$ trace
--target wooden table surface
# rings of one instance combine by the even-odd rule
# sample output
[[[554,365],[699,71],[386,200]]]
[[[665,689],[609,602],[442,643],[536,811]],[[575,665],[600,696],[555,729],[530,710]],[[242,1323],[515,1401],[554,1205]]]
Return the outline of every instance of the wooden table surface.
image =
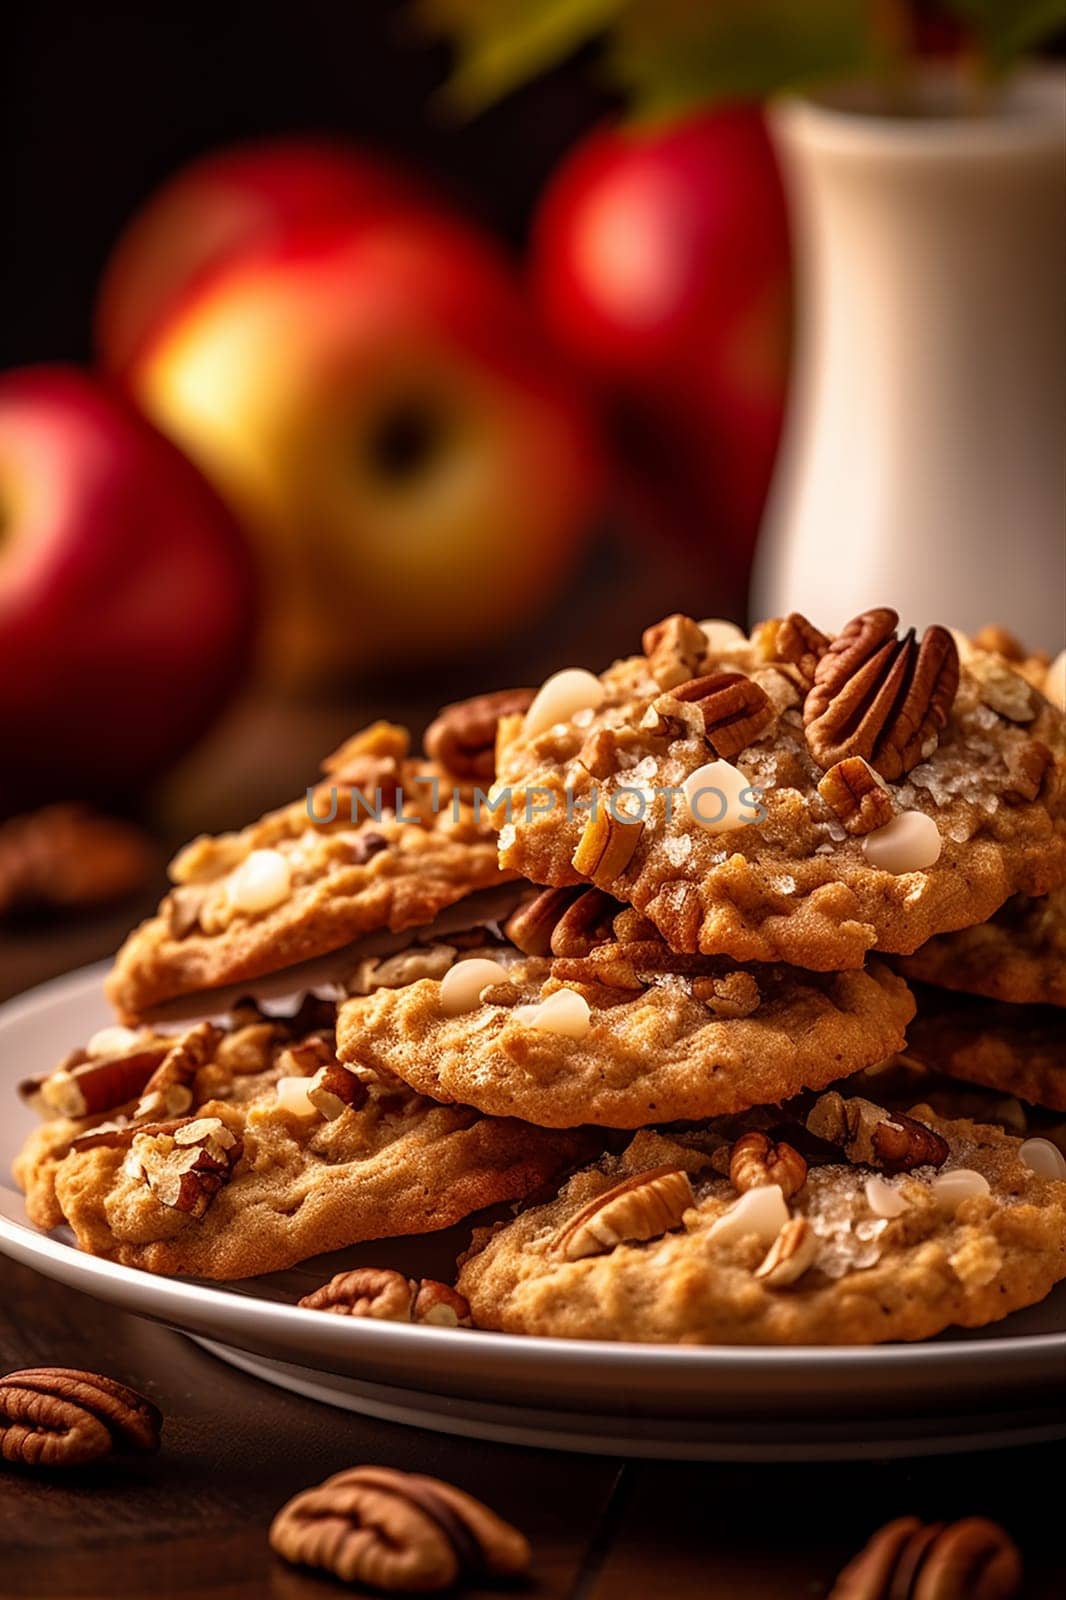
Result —
[[[908,1512],[937,1520],[978,1513],[998,1518],[1011,1529],[1024,1551],[1032,1600],[1056,1600],[1065,1591],[1061,1528],[1046,1506],[1060,1491],[1064,1454],[1057,1445],[902,1463],[876,1460],[828,1466],[669,1464],[566,1455],[453,1438],[358,1417],[274,1389],[221,1364],[183,1336],[111,1309],[0,1259],[0,1373],[34,1365],[66,1365],[109,1373],[152,1397],[166,1416],[162,1452],[155,1458],[52,1476],[0,1468],[0,1600],[151,1600],[161,1595],[203,1600],[326,1600],[339,1586],[287,1569],[269,1553],[265,1534],[275,1511],[295,1492],[355,1463],[384,1464],[438,1475],[479,1496],[526,1531],[535,1550],[532,1577],[518,1592],[532,1600],[647,1600],[662,1593],[674,1600],[811,1600],[826,1595],[839,1569],[883,1521]],[[0,935],[0,998],[110,953],[144,904],[59,927],[45,925]],[[252,794],[254,773],[226,790],[232,815],[206,818],[199,825],[213,827],[246,817],[273,796]],[[308,742],[321,751],[333,734],[316,728]],[[185,815],[176,815],[175,837],[191,831]]]

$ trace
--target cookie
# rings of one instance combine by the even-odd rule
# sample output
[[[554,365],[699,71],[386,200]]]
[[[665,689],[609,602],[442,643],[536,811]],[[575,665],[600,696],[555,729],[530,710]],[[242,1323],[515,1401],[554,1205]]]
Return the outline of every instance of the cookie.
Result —
[[[708,1117],[778,1100],[878,1062],[900,1047],[914,1006],[905,984],[880,963],[861,971],[821,974],[779,965],[741,966],[727,958],[678,955],[635,914],[596,890],[545,891],[517,912],[506,926],[538,955],[501,941],[481,950],[464,950],[446,973],[348,1001],[338,1012],[338,1047],[343,1060],[363,1068],[392,1074],[439,1101],[471,1104],[492,1115],[513,1116],[558,1129],[588,1123],[617,1128]]]
[[[961,666],[954,639],[945,628],[896,636],[896,613],[884,608],[862,614],[831,641],[798,614],[758,626],[751,638],[675,616],[647,631],[644,654],[618,662],[599,677],[569,671],[547,684],[524,717],[501,721],[495,801],[501,865],[536,882],[563,885],[588,880],[642,910],[675,949],[831,970],[860,967],[870,949],[909,954],[934,935],[986,920],[1012,894],[1045,895],[1066,881],[1066,746],[1063,714],[998,656],[973,650]]]
[[[1057,1007],[1023,1007],[918,986],[918,1014],[908,1030],[908,1053],[924,1064],[951,1077],[986,1086],[1034,1104],[1066,1112],[1066,1019]]]
[[[908,978],[942,988],[1015,1004],[1066,1006],[1066,890],[1060,889],[1042,898],[1014,897],[1007,901],[988,922],[933,938],[910,956],[899,958],[895,965]]]
[[[179,854],[170,868],[174,884],[156,915],[136,929],[119,952],[106,989],[120,1017],[128,1023],[162,1015],[168,1002],[250,982],[333,953],[376,933],[392,933],[432,922],[441,911],[475,892],[502,884],[492,827],[433,764],[409,758],[406,731],[381,722],[353,738],[325,763],[326,780],[302,800],[269,814],[238,833],[196,840]]]
[[[597,1147],[588,1133],[554,1134],[425,1100],[397,1081],[349,1071],[336,1062],[332,1006],[313,1004],[290,1021],[270,1020],[248,1006],[227,1030],[205,1022],[176,1037],[111,1030],[25,1094],[50,1120],[28,1140],[14,1168],[31,1220],[46,1230],[67,1222],[83,1251],[158,1273],[229,1279],[282,1270],[305,1258],[368,1239],[442,1229],[484,1206],[529,1195]]]
[[[732,1142],[711,1127],[682,1135],[642,1131],[620,1156],[609,1155],[572,1178],[555,1201],[527,1211],[509,1224],[477,1232],[456,1284],[480,1327],[534,1335],[656,1342],[849,1345],[927,1338],[952,1325],[979,1327],[1041,1299],[1066,1272],[1066,1159],[1046,1141],[1023,1142],[994,1127],[941,1119],[924,1105],[905,1116],[832,1094],[817,1101],[796,1144],[822,1130],[810,1164],[788,1137],[751,1132]]]

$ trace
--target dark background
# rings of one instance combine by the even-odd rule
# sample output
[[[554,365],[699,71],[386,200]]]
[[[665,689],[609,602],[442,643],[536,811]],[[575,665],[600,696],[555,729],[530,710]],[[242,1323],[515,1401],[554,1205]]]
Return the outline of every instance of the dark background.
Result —
[[[0,85],[3,152],[0,366],[59,358],[86,359],[90,353],[90,318],[96,283],[112,243],[134,209],[169,174],[192,157],[229,141],[262,135],[322,131],[353,136],[416,166],[505,239],[520,243],[536,193],[565,148],[612,104],[596,86],[595,58],[588,53],[466,125],[450,121],[429,102],[448,71],[449,49],[417,33],[407,0],[258,0],[257,4],[212,6],[210,13],[174,6],[81,5],[38,0],[5,16]]]

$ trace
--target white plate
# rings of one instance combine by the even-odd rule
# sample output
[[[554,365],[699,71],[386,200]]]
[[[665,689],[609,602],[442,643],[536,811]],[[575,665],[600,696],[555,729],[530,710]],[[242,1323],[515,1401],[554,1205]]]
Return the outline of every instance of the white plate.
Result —
[[[160,1278],[79,1253],[65,1237],[44,1235],[30,1225],[8,1171],[33,1117],[14,1097],[18,1080],[45,1070],[110,1019],[100,988],[102,966],[61,978],[0,1009],[0,1251],[79,1291],[198,1337],[217,1353],[274,1382],[352,1409],[438,1429],[573,1449],[737,1459],[916,1453],[1066,1435],[1066,1284],[1045,1302],[985,1331],[949,1336],[914,1346],[775,1349],[665,1347],[517,1337],[329,1317],[297,1308],[294,1299],[342,1265],[358,1261],[441,1275],[466,1230],[418,1240],[385,1241],[261,1279],[226,1286]]]

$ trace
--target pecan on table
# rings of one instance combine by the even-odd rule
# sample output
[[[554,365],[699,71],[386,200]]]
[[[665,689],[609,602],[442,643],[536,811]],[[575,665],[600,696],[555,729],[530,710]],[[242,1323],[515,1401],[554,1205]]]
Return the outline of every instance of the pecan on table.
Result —
[[[848,623],[821,658],[803,712],[808,747],[814,760],[825,770],[850,756],[861,756],[886,779],[898,779],[935,751],[941,731],[946,725],[959,683],[959,662],[956,642],[948,630],[938,626],[929,627],[918,644],[913,628],[900,639],[896,635],[897,613],[887,607],[866,611]]]
[[[898,1518],[882,1527],[837,1578],[828,1600],[1014,1600],[1021,1592],[1023,1573],[1021,1554],[1008,1533],[997,1523],[976,1516],[951,1523],[924,1524],[916,1516]]]
[[[644,1242],[661,1236],[679,1226],[686,1210],[695,1203],[690,1180],[684,1170],[663,1166],[632,1176],[613,1186],[581,1209],[556,1235],[548,1249],[551,1256],[574,1262],[588,1255],[608,1253],[624,1242]]]
[[[338,1473],[320,1485],[296,1495],[274,1518],[269,1535],[272,1550],[291,1564],[324,1570],[345,1582],[388,1592],[434,1592],[451,1587],[462,1578],[513,1577],[527,1570],[532,1556],[526,1537],[475,1498],[436,1478],[366,1465]]]
[[[340,1273],[298,1302],[300,1307],[345,1316],[448,1326],[472,1326],[470,1308],[465,1298],[447,1285],[431,1279],[414,1279],[392,1269],[366,1267]]]
[[[425,752],[451,777],[461,783],[491,783],[495,775],[496,738],[498,725],[503,716],[524,715],[532,703],[537,691],[523,687],[487,693],[445,706],[427,729],[424,738]]]
[[[117,1451],[153,1452],[158,1449],[162,1419],[157,1407],[135,1391],[106,1376],[65,1368],[36,1368],[0,1376],[0,1458],[10,1463],[50,1468],[78,1466]]]

